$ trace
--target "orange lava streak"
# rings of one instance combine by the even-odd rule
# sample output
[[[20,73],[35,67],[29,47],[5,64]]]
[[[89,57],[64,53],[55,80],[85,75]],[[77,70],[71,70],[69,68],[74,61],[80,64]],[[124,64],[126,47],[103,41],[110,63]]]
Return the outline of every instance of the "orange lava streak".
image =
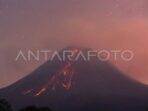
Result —
[[[50,86],[51,84],[52,90],[56,90],[54,89],[58,86],[61,86],[66,89],[69,90],[72,86],[72,81],[73,77],[75,74],[75,72],[73,68],[72,67],[73,62],[68,62],[59,72],[58,74],[57,72],[57,74],[53,76],[49,83]],[[78,50],[79,49],[74,48],[73,50],[72,48],[73,53],[74,53],[73,57],[77,54]]]
[[[57,86],[61,86],[66,89],[69,90],[72,86],[72,81],[74,74],[75,76],[75,71],[72,67],[72,63],[69,62],[69,63],[65,65],[65,67],[61,69],[62,70],[58,72],[60,73],[58,73],[54,76],[53,77],[50,82],[50,84],[52,88],[52,90],[56,90],[55,89]]]
[[[55,90],[58,86],[60,86],[66,89],[67,90],[68,90],[72,87],[72,83],[73,77],[76,73],[73,67],[72,66],[73,62],[71,62],[69,61],[61,70],[52,77],[48,83],[44,85],[42,89],[37,93],[36,92],[35,96],[39,96],[44,93],[47,89],[47,88],[51,88],[51,90]],[[77,54],[78,50],[79,49],[74,49],[72,50],[74,54],[73,57]]]
[[[68,76],[68,73],[65,77],[65,80],[63,81],[62,86],[68,90],[72,87],[72,79],[75,73],[73,68],[72,71]]]
[[[42,88],[39,92],[35,94],[35,96],[39,96],[40,95],[46,91],[46,88]]]

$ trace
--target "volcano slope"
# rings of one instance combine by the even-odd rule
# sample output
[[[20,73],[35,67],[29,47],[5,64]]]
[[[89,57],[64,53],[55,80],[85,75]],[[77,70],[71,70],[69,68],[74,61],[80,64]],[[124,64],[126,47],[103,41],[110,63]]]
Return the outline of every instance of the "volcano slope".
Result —
[[[108,62],[103,62],[94,57],[88,61],[84,61],[81,57],[81,59],[74,61],[67,60],[65,61],[59,61],[58,59],[50,60],[45,63],[26,77],[7,87],[0,90],[0,95],[8,100],[16,110],[26,106],[30,105],[43,106],[48,106],[55,111],[144,111],[148,106],[148,87],[141,83],[128,77]],[[74,51],[74,56],[80,50],[85,53],[90,49],[73,48],[71,47],[67,49]],[[64,49],[59,52],[62,53]]]

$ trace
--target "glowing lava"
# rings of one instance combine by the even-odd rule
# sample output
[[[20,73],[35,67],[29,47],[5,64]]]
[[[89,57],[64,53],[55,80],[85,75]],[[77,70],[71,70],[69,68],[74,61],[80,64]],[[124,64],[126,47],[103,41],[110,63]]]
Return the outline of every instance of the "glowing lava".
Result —
[[[49,81],[49,82],[42,87],[39,91],[34,94],[34,96],[39,96],[46,92],[47,89],[50,89],[54,91],[58,88],[60,88],[60,87],[65,89],[68,90],[71,88],[72,88],[73,84],[73,79],[76,74],[76,71],[73,66],[73,62],[71,61],[67,61],[69,62],[65,63],[64,67],[62,68],[55,74],[53,76]],[[79,49],[75,49],[71,50],[73,51],[73,57],[77,54],[78,50]],[[34,90],[28,90],[29,91],[25,92],[25,95],[30,93]]]
[[[45,89],[47,88],[42,88],[39,92],[35,94],[35,96],[39,96],[40,95],[47,90]]]
[[[55,90],[56,87],[61,86],[66,89],[69,90],[72,86],[73,81],[72,83],[72,81],[73,77],[76,73],[73,67],[72,68],[72,63],[68,62],[70,63],[66,64],[64,68],[63,67],[59,73],[56,74],[58,75],[53,76],[53,77],[50,84],[52,88],[52,90]]]

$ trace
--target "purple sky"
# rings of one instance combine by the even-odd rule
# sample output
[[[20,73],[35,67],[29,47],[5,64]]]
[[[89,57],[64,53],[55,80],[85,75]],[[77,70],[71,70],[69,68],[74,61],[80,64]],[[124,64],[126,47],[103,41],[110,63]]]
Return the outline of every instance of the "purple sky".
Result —
[[[19,50],[24,50],[30,49],[34,50],[39,49],[58,49],[66,46],[73,45],[81,45],[85,47],[90,47],[96,49],[100,48],[113,49],[129,49],[135,51],[135,59],[128,63],[123,62],[119,61],[115,63],[113,60],[113,62],[119,69],[126,73],[130,76],[148,84],[148,68],[147,70],[148,62],[148,52],[146,49],[148,46],[147,42],[148,40],[148,1],[146,0],[20,0],[0,0],[0,52],[1,50],[0,59],[0,87],[7,86],[28,74],[41,64],[43,62],[37,62],[33,61],[29,62],[18,61],[14,61],[16,55]]]

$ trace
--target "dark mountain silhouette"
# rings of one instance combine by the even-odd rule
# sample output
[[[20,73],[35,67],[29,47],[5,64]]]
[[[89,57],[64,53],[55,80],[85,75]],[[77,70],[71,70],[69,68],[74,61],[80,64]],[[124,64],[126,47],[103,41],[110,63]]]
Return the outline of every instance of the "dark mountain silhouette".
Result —
[[[148,105],[148,87],[141,83],[128,77],[117,69],[111,64],[107,62],[101,62],[96,58],[92,58],[88,61],[84,61],[82,58],[77,61],[70,61],[68,60],[64,61],[60,61],[57,59],[52,60],[54,61],[49,61],[44,64],[37,69],[28,76],[22,79],[8,87],[1,90],[0,95],[1,95],[11,102],[14,108],[17,109],[30,105],[43,106],[47,106],[51,107],[55,111],[145,111]],[[89,49],[85,49],[69,47],[65,49],[73,50],[74,54],[72,58],[81,50],[86,54]],[[61,55],[64,49],[60,52],[60,56]]]

